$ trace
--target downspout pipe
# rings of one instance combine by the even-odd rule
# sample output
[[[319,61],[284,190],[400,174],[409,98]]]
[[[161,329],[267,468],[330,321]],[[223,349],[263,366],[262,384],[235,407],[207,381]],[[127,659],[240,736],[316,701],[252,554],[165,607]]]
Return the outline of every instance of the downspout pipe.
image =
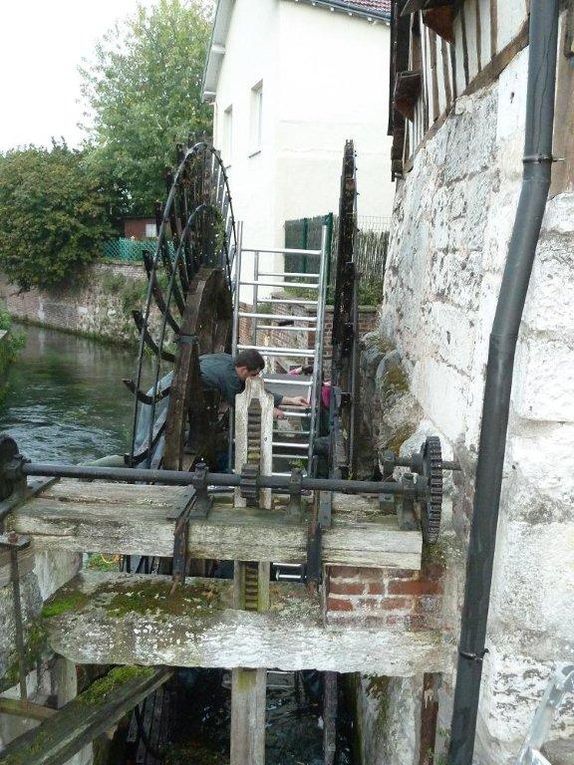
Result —
[[[508,422],[515,352],[522,315],[549,189],[551,176],[559,4],[559,0],[531,0],[523,182],[490,338],[474,499],[466,572],[466,579],[448,763],[452,765],[472,765],[487,623]]]

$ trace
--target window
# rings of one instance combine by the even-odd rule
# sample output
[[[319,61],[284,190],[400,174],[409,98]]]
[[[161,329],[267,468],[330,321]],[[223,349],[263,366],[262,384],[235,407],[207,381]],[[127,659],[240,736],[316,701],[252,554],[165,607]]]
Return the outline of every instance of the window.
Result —
[[[263,87],[263,82],[261,81],[251,89],[251,111],[250,134],[250,154],[251,156],[257,153],[261,150],[262,127],[262,109]]]
[[[223,150],[223,159],[225,166],[230,166],[232,161],[233,145],[233,108],[231,104],[225,110],[223,116],[222,144]]]
[[[148,238],[156,238],[157,236],[157,231],[156,224],[154,223],[146,223],[145,226],[145,237]]]

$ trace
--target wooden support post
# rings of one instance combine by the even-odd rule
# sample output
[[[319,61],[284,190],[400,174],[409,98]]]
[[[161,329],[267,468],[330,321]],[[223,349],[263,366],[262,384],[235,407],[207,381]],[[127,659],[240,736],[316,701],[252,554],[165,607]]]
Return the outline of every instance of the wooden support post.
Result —
[[[267,670],[234,668],[232,672],[232,699],[231,722],[230,765],[265,765],[265,726]],[[235,446],[235,470],[239,473],[254,453],[259,455],[259,468],[262,473],[271,473],[272,466],[273,397],[265,391],[262,379],[247,379],[245,392],[236,397]],[[269,594],[270,562],[235,561],[234,576],[234,608],[252,611],[269,611]],[[249,407],[253,399],[259,399],[261,421],[259,438],[249,431]],[[263,509],[272,509],[271,490],[260,490],[258,504]],[[236,506],[246,506],[238,488],[235,493]]]
[[[338,675],[334,672],[324,672],[324,690],[323,719],[324,723],[323,734],[324,765],[334,765],[336,752],[336,729],[338,698]]]
[[[249,670],[237,668],[232,670],[232,703],[231,726],[230,765],[265,765],[265,720],[266,698],[266,669]]]

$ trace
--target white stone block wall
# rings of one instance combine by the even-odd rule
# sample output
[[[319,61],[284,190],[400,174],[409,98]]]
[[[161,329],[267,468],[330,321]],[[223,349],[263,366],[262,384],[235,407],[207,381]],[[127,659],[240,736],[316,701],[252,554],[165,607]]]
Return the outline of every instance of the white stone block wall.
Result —
[[[454,500],[454,528],[463,542],[468,523],[468,508],[472,506],[472,478],[478,444],[488,341],[520,190],[528,49],[515,58],[495,84],[457,102],[454,113],[415,157],[413,168],[398,188],[380,329],[399,350],[412,390],[424,414],[462,462],[471,465]],[[548,203],[518,342],[488,632],[489,653],[485,660],[475,755],[477,765],[509,765],[514,761],[552,668],[559,662],[574,660],[574,402],[574,193],[562,193]],[[450,726],[453,676],[444,678],[440,715],[441,728]],[[574,737],[574,704],[569,700],[553,735],[562,738]],[[451,622],[457,630],[460,602],[451,604]],[[454,574],[462,584],[465,569],[461,562]]]

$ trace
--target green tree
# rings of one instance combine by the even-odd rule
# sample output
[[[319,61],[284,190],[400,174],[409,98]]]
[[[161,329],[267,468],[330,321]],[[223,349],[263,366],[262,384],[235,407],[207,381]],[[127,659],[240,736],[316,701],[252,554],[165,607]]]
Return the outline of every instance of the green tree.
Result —
[[[83,79],[83,96],[89,108],[86,115],[90,124],[85,126],[89,137],[91,163],[113,176],[117,184],[127,189],[131,214],[151,215],[154,201],[165,197],[164,168],[174,163],[175,143],[185,142],[189,133],[198,134],[211,129],[211,109],[201,102],[201,81],[210,31],[208,4],[195,0],[161,0],[150,10],[139,7],[135,16],[110,31],[96,48],[94,61],[80,69]]]
[[[86,168],[84,154],[67,147],[65,143],[54,142],[51,149],[32,147],[21,150],[14,150],[0,156],[0,269],[24,290],[32,287],[51,288],[60,284],[71,276],[74,271],[99,256],[101,242],[112,235],[110,220],[111,199],[104,186],[91,171]]]

